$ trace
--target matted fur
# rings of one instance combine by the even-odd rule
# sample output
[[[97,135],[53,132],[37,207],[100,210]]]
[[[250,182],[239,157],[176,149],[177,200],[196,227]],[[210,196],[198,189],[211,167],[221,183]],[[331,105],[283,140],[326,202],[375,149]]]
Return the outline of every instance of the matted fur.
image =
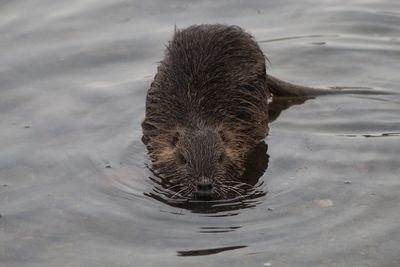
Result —
[[[268,134],[268,93],[266,85],[265,57],[253,37],[238,27],[221,25],[196,25],[185,29],[176,31],[172,40],[168,43],[164,59],[161,61],[147,95],[146,104],[146,116],[142,125],[143,131],[143,140],[146,145],[154,167],[159,173],[168,177],[179,176],[173,179],[180,181],[185,179],[194,184],[201,176],[214,181],[239,179],[244,170],[247,155],[256,144]],[[183,163],[189,165],[186,169],[182,167]],[[221,166],[216,163],[218,159]]]

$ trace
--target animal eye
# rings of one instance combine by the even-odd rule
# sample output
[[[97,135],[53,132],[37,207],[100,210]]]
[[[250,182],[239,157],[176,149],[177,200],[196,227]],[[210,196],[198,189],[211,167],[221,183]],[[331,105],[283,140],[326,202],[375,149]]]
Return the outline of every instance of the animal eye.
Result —
[[[218,163],[222,163],[223,162],[225,157],[224,154],[221,154],[218,159]]]
[[[179,140],[179,133],[178,132],[176,133],[175,134],[172,139],[171,143],[174,148]]]
[[[185,157],[181,154],[180,155],[179,153],[178,158],[181,164],[187,164],[187,161]]]

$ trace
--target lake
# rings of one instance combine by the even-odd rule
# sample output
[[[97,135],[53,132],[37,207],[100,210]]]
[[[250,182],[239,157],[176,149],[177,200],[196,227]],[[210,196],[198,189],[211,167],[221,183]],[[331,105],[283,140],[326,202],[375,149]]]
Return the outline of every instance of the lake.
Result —
[[[400,75],[400,3],[394,0],[272,1],[184,1],[180,0],[120,1],[90,0],[70,1],[34,0],[3,0],[0,7],[0,266],[141,266],[344,266],[400,266]],[[148,167],[150,163],[141,139],[146,93],[174,29],[202,23],[221,23],[238,25],[254,35],[269,60],[267,72],[284,80],[308,86],[366,88],[372,94],[343,94],[322,96],[304,101],[278,103],[279,114],[269,123],[270,135],[264,140],[267,146],[259,156],[269,160],[256,179],[256,195],[241,202],[212,204],[206,208],[170,203],[159,190]]]

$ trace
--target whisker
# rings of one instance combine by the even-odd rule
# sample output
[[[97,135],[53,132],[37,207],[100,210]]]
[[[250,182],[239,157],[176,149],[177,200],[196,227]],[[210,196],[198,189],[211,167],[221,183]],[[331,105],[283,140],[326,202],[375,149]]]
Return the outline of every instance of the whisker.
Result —
[[[171,198],[172,199],[173,199],[178,195],[183,198],[186,198],[180,193],[182,193],[188,189],[186,186],[185,188],[184,188],[181,190],[175,193]]]
[[[223,188],[227,190],[235,193],[241,197],[245,198],[244,197],[243,194],[241,194],[246,192],[246,191],[240,188],[238,188],[231,186],[222,184],[221,183],[220,188]]]
[[[182,183],[178,184],[177,184],[170,187],[166,188],[166,190],[172,190],[172,189],[177,187],[180,186],[184,186],[184,184]]]

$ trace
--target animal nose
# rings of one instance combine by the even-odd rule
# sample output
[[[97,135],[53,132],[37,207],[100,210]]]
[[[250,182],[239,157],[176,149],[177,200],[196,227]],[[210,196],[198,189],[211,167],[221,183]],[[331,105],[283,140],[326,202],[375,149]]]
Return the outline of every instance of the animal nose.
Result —
[[[204,177],[202,177],[197,183],[197,194],[200,196],[208,196],[212,195],[213,191],[213,185],[211,180]]]
[[[199,182],[197,185],[197,189],[199,192],[206,193],[211,193],[211,192],[213,188],[213,186],[211,182],[207,181],[203,182]]]

